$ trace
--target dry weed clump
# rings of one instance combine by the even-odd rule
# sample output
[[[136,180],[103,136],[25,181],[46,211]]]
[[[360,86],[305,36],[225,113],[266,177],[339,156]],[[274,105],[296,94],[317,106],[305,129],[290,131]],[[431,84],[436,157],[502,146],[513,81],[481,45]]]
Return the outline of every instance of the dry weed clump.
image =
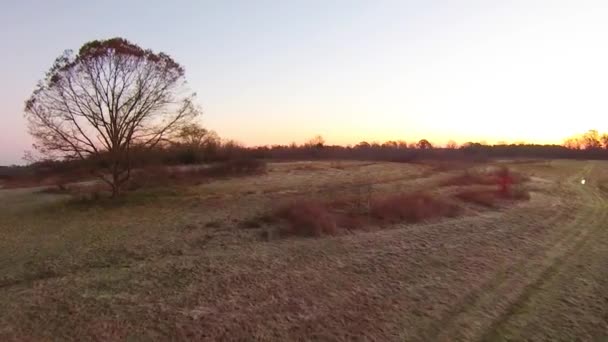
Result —
[[[481,190],[468,189],[460,192],[455,195],[455,197],[466,202],[472,203],[483,206],[492,208],[497,206],[498,198],[498,191],[494,190],[483,189]]]
[[[517,187],[514,187],[510,189],[507,193],[500,193],[500,195],[504,198],[515,200],[524,200],[526,201],[531,199],[531,196],[529,190],[521,186]]]
[[[276,223],[278,219],[277,215],[263,214],[265,215],[260,215],[244,220],[239,223],[239,227],[246,229],[254,229],[263,227],[265,225]]]
[[[334,235],[343,231],[356,230],[375,223],[394,223],[403,222],[414,223],[441,217],[454,217],[460,213],[460,207],[425,193],[414,193],[412,194],[400,194],[372,199],[368,207],[361,208],[356,198],[345,198],[328,202],[309,200],[300,200],[280,208],[275,214],[277,221],[286,223],[286,228],[282,231],[286,235],[311,236],[317,237],[325,235]],[[257,221],[248,220],[242,226],[250,228],[263,226]]]
[[[483,206],[493,208],[498,206],[500,200],[526,201],[531,199],[529,191],[525,188],[520,186],[518,187],[512,187],[506,191],[502,191],[494,189],[468,189],[458,192],[455,197],[466,202],[472,203]]]
[[[528,176],[511,170],[506,167],[501,168],[497,168],[486,171],[475,171],[467,170],[461,174],[453,176],[443,181],[438,185],[442,186],[459,186],[482,185],[498,185],[503,183],[514,184],[521,184],[531,180]]]
[[[498,184],[498,179],[491,175],[480,173],[476,173],[468,170],[463,173],[449,178],[441,182],[439,186],[457,186],[482,185],[487,185]]]
[[[152,166],[139,170],[135,171],[131,176],[127,184],[127,190],[136,190],[145,187],[154,187],[167,186],[177,179],[177,176],[169,168],[162,166]]]
[[[308,236],[318,237],[324,235],[333,235],[337,233],[337,224],[334,216],[323,203],[312,201],[297,201],[277,211],[277,216],[282,219],[288,221],[288,226],[284,233],[289,235]]]
[[[415,193],[411,194],[401,194],[389,196],[381,199],[375,200],[372,204],[370,211],[371,216],[382,221],[397,222],[403,221],[410,222],[417,222],[436,217],[454,217],[460,212],[459,207],[425,193]]]

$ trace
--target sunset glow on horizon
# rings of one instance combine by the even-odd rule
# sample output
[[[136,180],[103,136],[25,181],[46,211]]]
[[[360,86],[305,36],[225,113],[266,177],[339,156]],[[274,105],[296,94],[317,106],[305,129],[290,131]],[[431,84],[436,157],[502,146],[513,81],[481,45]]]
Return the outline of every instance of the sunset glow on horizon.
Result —
[[[196,2],[169,3],[164,1],[114,3],[123,9],[109,17],[98,13],[113,4],[72,2],[69,6],[56,6],[40,0],[5,4],[0,19],[5,59],[0,67],[3,77],[0,90],[0,165],[18,163],[31,144],[23,117],[23,103],[63,49],[78,49],[85,41],[122,36],[145,48],[166,52],[185,67],[187,79],[203,110],[202,124],[225,138],[252,145],[301,143],[316,135],[322,135],[329,144],[355,144],[361,141],[403,140],[409,143],[424,138],[441,145],[451,140],[461,143],[471,141],[500,142],[561,143],[567,137],[593,129],[608,131],[608,46],[605,42],[608,31],[608,4],[604,1],[527,1],[384,1],[282,2],[276,1]]]

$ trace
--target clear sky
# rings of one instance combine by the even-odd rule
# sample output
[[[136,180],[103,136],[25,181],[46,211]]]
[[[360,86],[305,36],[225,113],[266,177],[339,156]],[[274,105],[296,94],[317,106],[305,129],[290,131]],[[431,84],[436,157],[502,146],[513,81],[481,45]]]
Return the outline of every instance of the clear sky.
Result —
[[[168,53],[186,67],[186,75],[204,110],[203,124],[227,138],[232,138],[248,145],[301,142],[319,133],[330,143],[343,144],[394,139],[415,140],[424,138],[441,143],[449,140],[561,142],[564,137],[591,129],[608,130],[608,1],[577,0],[381,1],[193,1],[58,1],[4,0],[0,6],[0,34],[3,56],[0,65],[0,164],[18,162],[31,143],[26,131],[22,110],[24,101],[56,57],[65,49],[78,49],[85,41],[121,36],[147,48]]]

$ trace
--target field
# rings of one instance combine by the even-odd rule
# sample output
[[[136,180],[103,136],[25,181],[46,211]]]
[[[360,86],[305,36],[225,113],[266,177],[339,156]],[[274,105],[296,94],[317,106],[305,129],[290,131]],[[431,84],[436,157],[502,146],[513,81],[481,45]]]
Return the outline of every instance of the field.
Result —
[[[607,340],[608,332],[608,163],[597,161],[530,161],[494,162],[526,176],[530,198],[485,203],[470,193],[476,188],[491,186],[459,183],[466,167],[481,171],[498,165],[444,165],[427,163],[313,162],[270,163],[265,174],[214,180],[194,185],[180,185],[135,191],[119,202],[75,200],[66,195],[36,188],[0,189],[0,340],[52,341],[79,340],[352,340],[405,341]],[[264,218],[282,205],[305,200],[331,204],[350,197],[363,204],[390,194],[423,192],[459,209],[458,214],[401,222],[370,219],[356,229],[346,229],[316,237],[282,234],[283,222]]]

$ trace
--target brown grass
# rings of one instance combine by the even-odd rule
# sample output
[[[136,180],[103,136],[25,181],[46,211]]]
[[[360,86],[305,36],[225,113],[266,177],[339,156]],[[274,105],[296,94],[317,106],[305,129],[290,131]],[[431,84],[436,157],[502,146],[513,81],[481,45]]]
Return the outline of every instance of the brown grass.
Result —
[[[277,216],[288,222],[288,227],[284,232],[289,235],[308,236],[318,237],[324,235],[335,235],[337,232],[337,223],[333,215],[323,203],[307,200],[309,201],[297,201],[278,210]]]
[[[602,243],[608,239],[604,204],[595,187],[608,163],[558,160],[554,169],[539,171],[537,184],[548,192],[535,194],[534,202],[480,217],[475,210],[467,210],[467,217],[421,225],[398,224],[398,228],[324,239],[294,238],[278,240],[277,229],[287,222],[283,220],[259,229],[237,229],[234,223],[271,210],[277,204],[294,198],[318,196],[334,218],[339,231],[358,224],[371,230],[395,227],[370,217],[367,202],[355,216],[349,216],[351,205],[331,208],[332,200],[357,192],[348,188],[353,180],[365,179],[373,183],[372,205],[387,194],[434,187],[446,173],[422,180],[415,178],[377,183],[398,175],[419,175],[419,165],[384,163],[363,167],[347,165],[346,170],[288,174],[287,166],[273,164],[267,176],[222,179],[173,194],[162,191],[152,200],[134,202],[141,194],[130,194],[121,206],[63,206],[63,198],[25,189],[0,191],[1,264],[0,335],[4,341],[164,339],[183,340],[355,340],[364,336],[369,340],[388,341],[397,339],[415,341],[517,339],[542,340],[572,340],[606,336],[605,305],[597,299],[608,292],[605,280],[608,254]],[[444,188],[430,195],[465,206],[451,195],[465,188]],[[587,187],[568,181],[592,165]],[[333,193],[317,192],[328,184],[345,185]],[[248,190],[257,190],[254,195],[242,195]],[[269,241],[259,241],[264,232]]]
[[[272,215],[265,214],[263,215],[258,215],[240,222],[239,227],[247,229],[251,229],[260,228],[266,225],[272,224],[277,222],[278,218],[277,217]]]
[[[371,216],[382,221],[397,222],[403,221],[410,222],[418,222],[437,217],[454,217],[460,212],[459,207],[432,196],[426,193],[416,193],[412,194],[401,194],[390,196],[374,201],[371,206],[370,211]]]
[[[198,169],[201,175],[209,177],[224,177],[237,176],[263,174],[267,169],[267,165],[265,161],[258,159],[234,159],[221,163],[210,166],[212,167]]]
[[[467,169],[473,166],[477,162],[470,161],[466,161],[452,160],[448,161],[434,160],[420,160],[416,161],[413,161],[414,164],[418,164],[426,166],[429,168],[428,173],[430,175],[435,174],[440,172],[444,172],[460,170]]]
[[[498,206],[500,200],[510,200],[523,201],[530,200],[530,192],[525,188],[520,186],[518,187],[513,187],[506,192],[504,192],[494,189],[468,189],[458,192],[455,197],[466,202],[468,202],[491,208]]]
[[[608,195],[608,178],[604,174],[593,181],[587,184],[592,186],[595,184],[598,188],[604,195]]]
[[[326,202],[315,200],[299,200],[282,207],[275,212],[276,220],[285,222],[287,227],[282,232],[286,235],[311,236],[317,237],[325,235],[334,235],[344,231],[350,231],[381,223],[396,223],[403,222],[414,223],[436,218],[457,216],[460,212],[460,208],[456,205],[450,203],[426,193],[414,193],[410,194],[398,194],[377,198],[373,198],[362,206],[363,201],[356,197],[347,197]],[[254,219],[243,222],[242,227],[247,228],[259,228],[263,226],[262,222],[258,219]]]
[[[132,176],[127,186],[128,190],[136,190],[143,187],[165,187],[170,185],[191,184],[199,184],[210,179],[229,177],[235,177],[257,175],[266,172],[266,162],[256,159],[237,159],[207,166],[196,166],[178,167],[154,166],[135,171]]]
[[[497,184],[498,180],[497,178],[487,174],[477,173],[468,170],[463,173],[449,178],[441,182],[439,186],[462,186],[475,185],[479,184],[488,185]]]
[[[508,193],[500,193],[500,195],[504,198],[515,200],[530,200],[531,196],[529,190],[521,186],[516,186],[518,187],[512,187]]]
[[[482,190],[478,190],[468,189],[460,192],[455,195],[455,197],[466,202],[468,202],[487,207],[496,207],[498,199],[498,192],[495,190],[488,190],[486,189]]]
[[[458,175],[453,176],[442,181],[439,185],[442,186],[458,186],[481,185],[496,185],[500,184],[500,178],[505,175],[509,176],[512,184],[523,184],[531,179],[527,176],[511,170],[508,168],[504,167],[502,168],[498,168],[483,172],[479,171],[468,170]]]

